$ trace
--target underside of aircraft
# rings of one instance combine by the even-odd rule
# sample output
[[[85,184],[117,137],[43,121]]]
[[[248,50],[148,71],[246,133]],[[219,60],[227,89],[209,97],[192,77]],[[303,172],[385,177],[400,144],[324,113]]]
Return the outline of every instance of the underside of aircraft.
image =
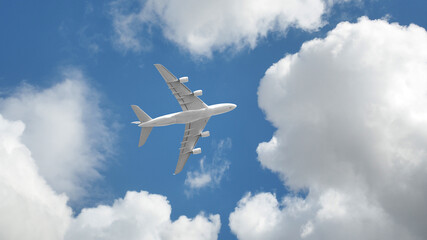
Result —
[[[221,114],[232,110],[237,107],[235,104],[227,103],[217,104],[208,106],[198,97],[202,95],[202,90],[192,91],[183,84],[188,81],[188,77],[182,77],[178,79],[163,66],[160,64],[155,64],[155,66],[162,76],[178,102],[182,109],[182,111],[161,116],[153,119],[140,108],[136,105],[131,105],[131,106],[139,121],[131,122],[141,127],[141,132],[138,146],[140,147],[145,144],[146,141],[151,132],[153,127],[165,126],[175,124],[185,124],[184,136],[181,144],[178,162],[174,174],[181,172],[188,159],[191,154],[197,154],[201,153],[201,148],[194,148],[197,142],[200,137],[207,137],[210,135],[209,131],[203,131],[207,123],[211,116]]]

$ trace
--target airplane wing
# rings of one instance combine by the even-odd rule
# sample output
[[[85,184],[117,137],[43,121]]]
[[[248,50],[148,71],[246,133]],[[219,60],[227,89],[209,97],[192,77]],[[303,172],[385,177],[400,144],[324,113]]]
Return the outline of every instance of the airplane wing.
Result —
[[[182,83],[171,73],[161,64],[154,64],[157,69],[160,73],[166,82],[173,95],[175,96],[183,111],[200,109],[207,108],[207,106],[201,99],[194,95],[192,91]]]
[[[179,158],[176,168],[176,169],[174,174],[178,174],[182,170],[199,138],[201,133],[205,127],[209,119],[209,117],[207,118],[202,119],[186,124],[185,129],[183,140],[182,139]]]

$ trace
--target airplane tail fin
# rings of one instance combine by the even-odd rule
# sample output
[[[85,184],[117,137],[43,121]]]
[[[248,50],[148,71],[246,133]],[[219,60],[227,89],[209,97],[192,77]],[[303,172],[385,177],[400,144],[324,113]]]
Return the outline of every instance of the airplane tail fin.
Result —
[[[140,122],[133,122],[138,124],[140,123],[145,122],[146,122],[152,119],[148,114],[147,114],[140,108],[136,105],[130,105],[137,116]],[[142,127],[140,137],[138,148],[144,145],[147,139],[151,132],[152,128],[153,127]]]
[[[131,105],[131,106],[133,110],[137,116],[140,122],[143,123],[141,122],[146,122],[152,119],[148,114],[147,114],[140,108],[136,105]]]

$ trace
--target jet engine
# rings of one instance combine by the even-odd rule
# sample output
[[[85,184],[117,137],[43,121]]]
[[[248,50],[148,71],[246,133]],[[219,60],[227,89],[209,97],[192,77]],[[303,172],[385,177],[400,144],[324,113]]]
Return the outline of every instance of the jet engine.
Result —
[[[202,90],[197,90],[193,92],[193,95],[196,96],[201,96],[203,94]]]
[[[190,152],[193,154],[200,154],[201,152],[201,148],[197,148],[195,149],[194,149]]]
[[[186,76],[184,77],[179,78],[179,82],[181,83],[185,83],[189,81],[188,77]]]
[[[210,136],[210,132],[209,131],[205,131],[201,133],[200,136],[202,137],[206,137]]]

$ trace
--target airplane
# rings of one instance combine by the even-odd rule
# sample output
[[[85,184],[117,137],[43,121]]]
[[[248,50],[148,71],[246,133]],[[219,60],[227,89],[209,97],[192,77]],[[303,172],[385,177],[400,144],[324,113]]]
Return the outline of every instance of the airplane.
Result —
[[[142,128],[140,135],[138,148],[144,145],[153,127],[165,126],[175,124],[185,124],[184,136],[181,144],[179,158],[174,174],[175,175],[181,172],[188,159],[191,154],[201,154],[201,148],[194,148],[197,142],[200,137],[209,137],[211,132],[203,130],[211,116],[225,113],[231,111],[236,108],[236,104],[226,103],[216,104],[208,106],[198,97],[202,95],[202,90],[192,91],[183,84],[188,81],[188,77],[182,77],[178,79],[161,64],[154,64],[157,69],[166,82],[173,95],[174,95],[181,107],[182,111],[161,116],[153,119],[140,108],[136,105],[131,105],[131,106],[139,121],[131,122]]]

